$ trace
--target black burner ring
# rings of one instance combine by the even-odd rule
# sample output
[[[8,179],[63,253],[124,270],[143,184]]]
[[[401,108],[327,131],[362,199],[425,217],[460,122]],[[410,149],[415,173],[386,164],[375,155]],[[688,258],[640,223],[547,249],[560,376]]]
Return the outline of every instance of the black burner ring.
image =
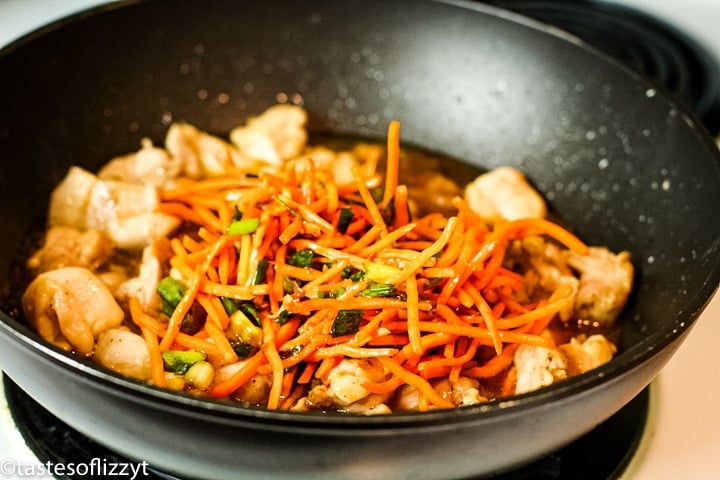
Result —
[[[648,387],[615,415],[588,434],[566,447],[523,468],[490,477],[494,480],[575,480],[579,478],[586,480],[609,480],[619,478],[632,459],[639,444],[646,425],[650,394]],[[94,459],[107,465],[113,463],[135,463],[111,451],[68,426],[37,403],[5,375],[3,381],[8,404],[16,425],[31,451],[36,455],[41,463],[49,462],[67,464],[90,464]],[[147,480],[172,480],[176,477],[148,468],[148,476],[138,477]],[[91,477],[87,476],[82,477],[64,476],[62,480],[104,478],[100,476]]]

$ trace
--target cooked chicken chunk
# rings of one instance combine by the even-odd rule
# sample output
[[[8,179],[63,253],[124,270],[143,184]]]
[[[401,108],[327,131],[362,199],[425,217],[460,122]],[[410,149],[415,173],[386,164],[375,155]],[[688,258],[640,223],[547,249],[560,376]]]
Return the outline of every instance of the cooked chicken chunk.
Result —
[[[191,178],[199,178],[220,175],[226,172],[228,166],[242,166],[250,161],[232,145],[218,137],[206,133],[189,124],[177,123],[171,126],[166,135],[165,144],[167,150],[173,158],[178,160],[183,174]]]
[[[310,158],[314,163],[318,169],[328,169],[332,171],[332,177],[335,183],[339,186],[343,186],[351,184],[355,181],[352,171],[353,167],[359,166],[359,161],[351,152],[337,152],[322,146],[310,148],[308,152],[297,159],[296,164],[301,166],[303,160]]]
[[[569,287],[574,300],[571,309],[559,313],[564,322],[572,318],[594,326],[609,325],[614,322],[627,301],[633,282],[633,268],[628,251],[615,254],[604,247],[590,247],[588,255],[579,255],[569,250],[560,248],[557,244],[539,237],[531,237],[513,243],[511,247],[510,262],[521,262],[526,264],[512,266],[524,272],[525,280],[523,287],[525,295],[532,298],[538,292],[553,292],[562,286]]]
[[[156,292],[163,273],[161,262],[154,245],[144,248],[140,265],[138,275],[121,283],[114,292],[115,296],[121,301],[127,302],[130,297],[136,297],[146,311],[150,311],[157,310],[160,302],[159,297]]]
[[[53,192],[49,211],[49,226],[68,226],[81,230],[94,229],[107,233],[119,249],[140,249],[160,238],[164,238],[181,223],[176,217],[155,211],[159,203],[158,191],[151,183],[135,183],[113,180],[100,180],[94,175],[77,167],[71,167],[66,177]]]
[[[132,332],[125,327],[107,329],[98,335],[94,356],[94,360],[109,369],[124,375],[141,380],[148,380],[151,376],[150,357],[145,340],[139,335]]]
[[[521,171],[511,167],[499,167],[478,177],[465,188],[465,197],[471,209],[488,222],[495,222],[500,219],[513,220],[524,218],[545,218],[547,210],[544,200],[539,194],[527,181]]]
[[[311,389],[307,398],[310,403],[317,406],[332,406],[345,408],[372,395],[370,391],[364,388],[363,383],[367,381],[380,382],[387,380],[388,374],[379,362],[369,359],[346,359],[341,360],[330,372],[327,385],[321,384]]]
[[[148,183],[158,188],[170,187],[173,181],[180,173],[181,166],[179,158],[169,155],[166,150],[153,146],[149,140],[144,140],[141,149],[134,153],[115,158],[105,165],[98,173],[98,177],[102,180],[111,180],[134,183]]]
[[[572,268],[580,272],[580,281],[575,304],[575,313],[577,317],[585,321],[594,322],[604,325],[613,323],[626,303],[632,287],[634,270],[628,251],[615,254],[604,247],[591,247],[588,255],[582,256],[569,252],[568,263]]]
[[[66,267],[46,272],[36,277],[27,288],[22,298],[22,304],[25,315],[29,322],[43,338],[60,347],[69,350],[75,350],[78,354],[87,355],[91,353],[95,345],[95,337],[100,333],[110,328],[119,326],[124,318],[124,312],[117,303],[107,286],[88,270],[80,267]]]
[[[307,140],[307,133],[305,127],[307,120],[307,113],[300,107],[284,104],[271,107],[260,115],[248,120],[245,126],[234,128],[230,133],[230,140],[245,156],[257,160],[261,160],[273,165],[281,165],[284,161],[299,155],[305,147]]]
[[[83,267],[93,271],[97,269],[105,263],[112,253],[113,245],[109,235],[97,230],[80,231],[72,227],[56,226],[51,228],[46,232],[43,246],[27,261],[28,268],[36,275],[43,272],[69,266]]]
[[[48,216],[49,226],[67,226],[82,230],[86,230],[86,213],[91,191],[97,182],[97,177],[91,173],[79,167],[71,166],[62,182],[53,190],[51,195]]]
[[[583,335],[573,338],[569,343],[561,345],[557,348],[565,354],[568,361],[568,373],[571,376],[583,373],[598,367],[610,361],[613,357],[617,349],[615,345],[611,342],[603,335],[599,334],[588,336],[587,338]]]
[[[559,312],[559,316],[564,322],[574,317],[574,298],[579,287],[579,280],[567,264],[567,251],[562,249],[556,244],[539,237],[530,237],[511,243],[509,260],[514,269],[524,272],[524,278],[522,295],[530,299],[540,296],[544,297],[555,292],[561,287],[565,287],[573,298],[568,304],[568,308]]]
[[[514,357],[514,364],[517,371],[517,380],[515,392],[517,394],[527,393],[552,384],[557,381],[566,379],[568,376],[568,364],[567,359],[564,354],[560,350],[531,345],[521,345],[516,351]]]

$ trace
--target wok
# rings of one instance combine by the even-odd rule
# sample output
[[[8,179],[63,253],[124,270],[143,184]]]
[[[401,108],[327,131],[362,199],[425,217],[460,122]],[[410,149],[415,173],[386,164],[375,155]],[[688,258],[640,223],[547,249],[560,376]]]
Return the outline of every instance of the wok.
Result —
[[[505,164],[522,168],[548,200],[551,210],[590,243],[631,251],[637,270],[637,287],[623,315],[618,356],[604,367],[537,392],[455,410],[373,417],[272,412],[168,393],[112,374],[43,342],[13,309],[1,313],[2,370],[59,419],[119,453],[178,476],[197,478],[461,478],[495,473],[530,462],[578,438],[619,410],[649,383],[678,348],[717,287],[720,276],[720,226],[715,217],[720,200],[720,154],[695,117],[660,88],[564,33],[518,16],[472,2],[339,0],[333,2],[270,0],[259,2],[158,1],[111,4],[67,18],[17,41],[0,53],[0,271],[6,280],[29,233],[42,225],[49,192],[73,163],[94,170],[115,155],[137,149],[143,136],[160,143],[170,121],[186,121],[220,135],[278,101],[301,102],[309,112],[311,130],[382,139],[389,120],[401,120],[403,141],[487,168]],[[20,295],[16,286],[3,279],[4,296]]]

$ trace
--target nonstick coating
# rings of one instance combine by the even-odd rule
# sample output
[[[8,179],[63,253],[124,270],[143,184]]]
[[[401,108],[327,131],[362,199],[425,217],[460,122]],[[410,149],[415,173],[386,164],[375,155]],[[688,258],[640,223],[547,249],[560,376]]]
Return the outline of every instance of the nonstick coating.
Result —
[[[371,417],[280,413],[249,409],[167,393],[110,374],[45,344],[24,326],[16,312],[2,313],[2,369],[51,412],[78,430],[129,457],[148,461],[162,470],[194,478],[463,478],[501,471],[540,457],[579,437],[616,412],[648,384],[677,349],[719,283],[720,172],[717,148],[693,116],[656,86],[568,36],[532,21],[475,3],[364,0],[312,1],[158,1],[109,5],[71,17],[22,39],[0,52],[0,271],[5,279],[29,233],[42,224],[49,192],[73,163],[94,170],[114,156],[137,149],[143,136],[160,143],[171,121],[186,121],[220,136],[277,101],[301,103],[309,112],[311,130],[382,139],[390,119],[401,120],[403,141],[487,168],[511,164],[524,170],[557,215],[587,242],[631,251],[637,270],[637,287],[622,318],[624,323],[617,359],[594,371],[530,395],[450,411]],[[3,282],[4,295],[19,295],[8,282]]]

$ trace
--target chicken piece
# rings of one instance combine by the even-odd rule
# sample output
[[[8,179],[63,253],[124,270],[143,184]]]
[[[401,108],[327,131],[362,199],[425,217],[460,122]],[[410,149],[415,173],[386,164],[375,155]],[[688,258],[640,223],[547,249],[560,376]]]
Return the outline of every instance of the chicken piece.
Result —
[[[368,396],[370,392],[364,388],[363,383],[368,381],[371,382],[382,382],[388,379],[388,374],[382,366],[382,365],[375,361],[366,359],[344,359],[334,368],[330,372],[328,378],[328,388],[332,397],[334,397],[339,405],[348,405]]]
[[[134,183],[148,183],[158,188],[167,188],[172,186],[174,180],[180,174],[181,168],[179,157],[170,156],[166,150],[153,146],[151,142],[147,139],[142,142],[142,148],[137,152],[115,158],[110,161],[99,171],[97,176],[101,180],[111,180]]]
[[[452,400],[455,405],[471,405],[486,402],[487,398],[480,394],[479,383],[476,379],[468,377],[460,377],[452,384]]]
[[[119,220],[113,224],[108,233],[113,239],[116,245],[120,248],[131,250],[137,250],[145,247],[167,237],[180,225],[181,221],[176,217],[158,212],[148,212]]]
[[[181,223],[178,218],[155,211],[159,203],[159,196],[156,188],[151,183],[134,183],[111,180],[100,180],[92,174],[77,167],[71,167],[65,178],[53,192],[49,212],[49,226],[67,226],[82,230],[94,229],[107,233],[117,248],[126,249],[140,249],[169,234]]]
[[[396,408],[397,410],[406,411],[414,411],[418,410],[420,403],[420,394],[416,387],[409,385],[402,385],[397,390],[397,394],[395,402]]]
[[[368,416],[375,415],[388,414],[392,413],[391,409],[384,403],[389,395],[372,394],[348,406],[344,411],[351,413],[359,414]]]
[[[113,180],[98,180],[90,191],[87,205],[85,227],[106,231],[111,230],[119,220],[128,218],[155,210],[159,204],[159,196],[156,188],[149,183],[132,183]]]
[[[352,184],[355,180],[351,169],[360,165],[358,159],[351,152],[337,152],[322,146],[317,146],[310,149],[304,154],[297,158],[296,165],[300,168],[304,163],[304,159],[312,159],[317,169],[331,172],[333,180],[340,187]]]
[[[101,231],[95,230],[82,231],[72,227],[61,226],[49,227],[45,235],[43,246],[28,260],[27,265],[34,275],[44,272],[64,267],[71,266],[83,267],[94,271],[106,263],[113,250],[113,243],[109,236]]]
[[[260,160],[279,167],[285,161],[299,155],[305,147],[307,140],[307,133],[305,126],[307,119],[307,113],[300,107],[292,105],[282,104],[270,107],[260,115],[249,119],[244,126],[233,129],[230,133],[230,140],[239,150],[242,154],[253,159]]]
[[[568,378],[568,362],[563,352],[557,349],[550,349],[544,347],[524,344],[518,347],[514,356],[514,364],[517,370],[517,380],[515,393],[520,394],[530,392]]]
[[[313,387],[308,394],[309,403],[319,406],[328,406],[346,407],[371,395],[369,391],[362,386],[365,381],[380,382],[387,380],[388,374],[379,362],[371,359],[344,359],[331,370],[328,376],[328,385],[323,384]]]
[[[95,345],[95,336],[108,329],[119,326],[124,318],[124,312],[115,300],[108,287],[89,270],[79,267],[65,267],[40,274],[30,284],[24,293],[22,299],[23,311],[31,326],[46,340],[66,350],[74,350],[81,355],[90,355]]]
[[[86,213],[91,191],[94,187],[98,180],[96,176],[80,167],[72,166],[64,178],[51,194],[48,216],[49,226],[66,226],[81,230],[86,230]]]
[[[266,406],[267,404],[272,386],[272,376],[264,374],[262,375],[255,375],[232,394],[232,398],[246,405]]]
[[[93,360],[109,369],[126,376],[140,380],[148,380],[151,376],[150,356],[145,340],[139,335],[124,327],[112,328],[98,334]]]
[[[509,265],[512,270],[523,272],[524,280],[520,294],[527,301],[554,293],[561,288],[569,292],[570,300],[567,307],[559,312],[559,316],[562,321],[569,321],[574,316],[574,304],[579,286],[579,281],[567,264],[567,250],[563,250],[556,244],[537,236],[512,242],[509,251]]]
[[[568,361],[568,374],[572,376],[586,372],[598,367],[610,361],[613,357],[617,350],[616,346],[603,335],[599,334],[595,334],[588,337],[582,335],[573,338],[567,343],[559,346],[558,349],[564,353]]]
[[[124,281],[113,291],[116,298],[122,302],[127,302],[130,297],[136,297],[140,302],[144,310],[149,311],[158,310],[161,302],[159,297],[156,292],[158,284],[162,278],[163,271],[160,259],[156,251],[155,244],[144,248],[139,269],[137,276]]]
[[[500,167],[479,176],[465,188],[465,197],[471,209],[486,221],[493,223],[501,219],[514,220],[525,218],[544,218],[547,213],[547,208],[543,199],[540,195],[527,181],[523,173],[512,167]]]
[[[606,326],[613,323],[626,303],[633,285],[634,269],[628,252],[613,253],[604,247],[591,247],[588,255],[582,256],[568,251],[568,264],[580,273],[578,290],[575,305],[575,316],[584,321],[595,323],[602,326]]]
[[[165,141],[165,147],[172,157],[178,159],[182,173],[191,178],[201,178],[225,174],[228,166],[241,166],[252,163],[244,155],[230,144],[220,138],[204,132],[191,125],[183,123],[175,123],[169,128]]]

